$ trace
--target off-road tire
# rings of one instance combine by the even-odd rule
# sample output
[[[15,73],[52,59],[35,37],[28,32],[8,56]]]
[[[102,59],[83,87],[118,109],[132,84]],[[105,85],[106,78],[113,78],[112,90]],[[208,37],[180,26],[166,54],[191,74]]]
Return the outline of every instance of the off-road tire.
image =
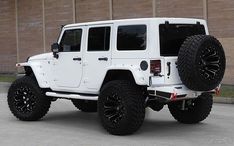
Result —
[[[182,123],[189,124],[200,123],[198,122],[202,121],[207,118],[211,111],[213,103],[213,99],[211,94],[207,94],[207,93],[201,95],[193,101],[193,103],[194,105],[187,109],[183,110],[181,109],[182,107],[182,101],[178,101],[169,103],[168,106],[169,109],[172,116],[178,121]]]
[[[71,100],[75,107],[83,112],[97,112],[97,101],[85,100],[75,99],[73,99]]]
[[[184,42],[181,47],[179,51],[178,58],[178,70],[181,80],[189,89],[199,91],[208,91],[213,89],[217,87],[220,83],[224,75],[226,62],[223,48],[221,44],[217,39],[212,36],[208,35],[193,35],[195,36],[188,37]]]
[[[35,121],[40,119],[44,116],[45,116],[48,111],[50,107],[51,102],[49,97],[46,97],[43,91],[39,86],[36,80],[33,76],[25,76],[23,77],[18,79],[13,82],[8,91],[8,105],[10,109],[14,116],[20,120],[25,121]]]
[[[110,134],[117,135],[126,135],[131,134],[137,131],[141,126],[144,120],[145,114],[145,98],[140,87],[135,84],[128,81],[122,80],[114,80],[116,81],[111,81],[105,84],[101,90],[99,97],[98,104],[98,110],[100,119],[103,126]],[[116,112],[115,115],[117,116],[110,118],[115,114],[111,115],[111,110],[107,110],[112,108],[112,112]]]

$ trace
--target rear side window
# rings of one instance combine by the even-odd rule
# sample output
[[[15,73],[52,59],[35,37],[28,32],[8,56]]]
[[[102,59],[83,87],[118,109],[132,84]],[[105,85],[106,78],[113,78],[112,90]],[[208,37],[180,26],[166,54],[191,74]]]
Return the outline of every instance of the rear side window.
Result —
[[[60,52],[73,52],[80,51],[81,41],[82,33],[82,29],[75,29],[73,30],[66,30],[63,35],[62,39],[60,43]]]
[[[160,55],[163,56],[177,56],[180,48],[183,42],[184,42],[186,38],[193,35],[204,34],[205,34],[205,29],[203,25],[195,24],[160,24],[159,26],[160,44]]]
[[[130,25],[126,26],[120,26],[118,27],[117,40],[117,50],[123,51],[126,50],[145,50],[146,48],[146,25]]]
[[[108,51],[110,46],[110,27],[98,27],[94,28],[90,28],[89,30],[88,43],[88,51]]]

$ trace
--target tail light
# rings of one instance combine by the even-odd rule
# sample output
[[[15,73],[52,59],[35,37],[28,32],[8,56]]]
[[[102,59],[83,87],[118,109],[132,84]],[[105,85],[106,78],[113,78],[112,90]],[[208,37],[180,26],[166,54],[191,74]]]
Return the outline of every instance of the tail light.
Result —
[[[150,63],[150,73],[154,73],[152,74],[157,75],[160,73],[161,73],[161,60],[151,60]]]

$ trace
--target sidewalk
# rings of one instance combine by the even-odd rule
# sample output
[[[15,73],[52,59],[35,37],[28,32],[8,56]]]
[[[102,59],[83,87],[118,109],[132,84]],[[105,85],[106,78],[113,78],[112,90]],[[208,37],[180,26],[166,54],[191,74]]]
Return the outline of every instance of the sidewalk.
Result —
[[[234,104],[234,98],[228,97],[214,97],[213,100],[215,103],[221,103],[230,104]]]
[[[226,97],[214,97],[213,100],[215,103],[223,103],[230,104],[234,104],[234,98]],[[0,94],[2,94],[6,95],[7,92],[9,87],[10,87],[11,83],[5,82],[0,82]]]

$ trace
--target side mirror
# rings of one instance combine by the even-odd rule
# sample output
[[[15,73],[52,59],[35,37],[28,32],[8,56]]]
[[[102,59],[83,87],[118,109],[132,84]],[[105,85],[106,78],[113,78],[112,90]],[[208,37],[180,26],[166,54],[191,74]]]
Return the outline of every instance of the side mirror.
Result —
[[[51,46],[51,51],[52,51],[55,58],[58,58],[59,46],[59,44],[57,43],[53,43]]]

